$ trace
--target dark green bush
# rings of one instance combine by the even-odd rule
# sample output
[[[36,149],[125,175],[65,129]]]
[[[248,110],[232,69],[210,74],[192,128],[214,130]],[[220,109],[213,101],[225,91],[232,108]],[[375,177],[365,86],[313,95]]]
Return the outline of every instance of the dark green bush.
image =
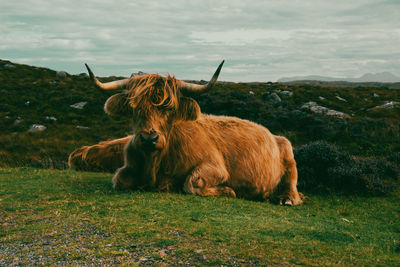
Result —
[[[399,172],[398,168],[393,164],[383,159],[378,158],[358,159],[353,158],[347,153],[339,150],[335,147],[325,142],[318,141],[298,148],[294,152],[299,174],[299,189],[310,192],[355,194],[372,196],[385,195],[395,190],[398,186]]]

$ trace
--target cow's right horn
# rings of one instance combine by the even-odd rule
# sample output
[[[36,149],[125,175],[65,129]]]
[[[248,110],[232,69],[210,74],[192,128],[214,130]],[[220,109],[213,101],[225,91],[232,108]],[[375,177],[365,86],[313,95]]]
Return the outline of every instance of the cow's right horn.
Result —
[[[98,88],[105,90],[109,90],[118,89],[124,86],[128,83],[130,79],[128,78],[105,83],[101,83],[95,76],[87,64],[85,62],[85,65],[89,73],[90,78],[95,84]]]
[[[224,63],[224,60],[223,60],[218,67],[210,81],[206,84],[202,85],[181,81],[181,91],[186,92],[202,93],[208,91],[209,89],[213,87],[213,86],[216,82],[220,73],[222,67]]]

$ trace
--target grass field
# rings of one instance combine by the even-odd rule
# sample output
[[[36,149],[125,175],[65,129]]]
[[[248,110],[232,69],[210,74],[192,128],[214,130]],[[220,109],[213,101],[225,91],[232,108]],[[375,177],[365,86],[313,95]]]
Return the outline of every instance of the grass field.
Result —
[[[202,197],[180,194],[143,192],[115,192],[110,185],[111,174],[48,170],[28,168],[2,168],[0,172],[0,266],[52,264],[63,265],[108,264],[147,265],[159,264],[189,265],[296,265],[319,266],[335,265],[400,266],[400,193],[396,192],[385,198],[364,198],[360,197],[308,194],[304,205],[296,207],[284,207],[267,203],[249,201],[241,199]]]

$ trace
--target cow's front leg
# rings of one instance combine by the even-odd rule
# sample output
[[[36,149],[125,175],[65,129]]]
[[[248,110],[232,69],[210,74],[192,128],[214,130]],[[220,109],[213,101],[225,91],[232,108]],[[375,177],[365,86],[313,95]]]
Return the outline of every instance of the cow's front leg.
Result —
[[[130,189],[134,189],[135,187],[135,169],[131,167],[127,166],[125,166],[118,169],[112,179],[113,187],[114,189],[119,190]]]
[[[193,172],[187,178],[184,185],[184,191],[187,193],[203,196],[221,196],[236,197],[236,194],[233,189],[227,186],[222,185],[228,180],[229,176],[228,172],[224,166],[217,166],[213,164],[209,163],[202,163],[199,167],[195,168]]]
[[[133,144],[134,136],[126,144],[124,151],[124,166],[118,169],[112,179],[113,188],[117,190],[131,189],[135,189],[140,188],[143,184],[142,178],[143,170],[144,163],[142,154],[138,152],[135,148]]]

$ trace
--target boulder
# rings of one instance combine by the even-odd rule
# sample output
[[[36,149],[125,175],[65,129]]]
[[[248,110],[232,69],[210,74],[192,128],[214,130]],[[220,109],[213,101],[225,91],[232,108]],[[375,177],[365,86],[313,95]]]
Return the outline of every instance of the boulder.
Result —
[[[67,77],[67,73],[64,71],[57,71],[56,73],[56,77],[62,79],[66,78]]]

